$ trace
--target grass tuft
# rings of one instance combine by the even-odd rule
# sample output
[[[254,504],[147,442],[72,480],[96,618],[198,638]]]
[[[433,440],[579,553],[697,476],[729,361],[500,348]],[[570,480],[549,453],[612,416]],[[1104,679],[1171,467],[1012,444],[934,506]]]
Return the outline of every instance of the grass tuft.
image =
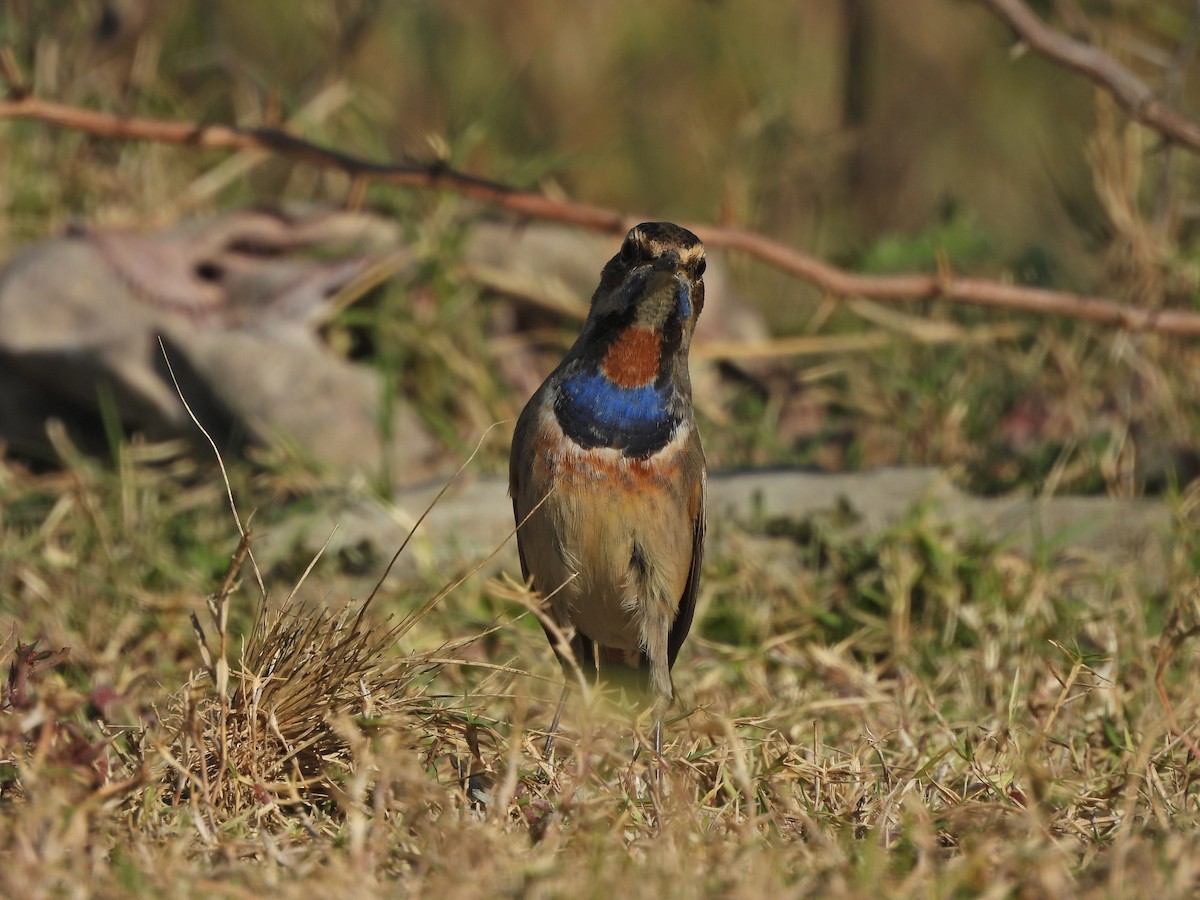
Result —
[[[418,654],[396,659],[393,652],[402,628],[388,623],[372,623],[366,616],[369,601],[346,603],[334,611],[297,603],[294,593],[276,608],[263,596],[243,649],[232,663],[228,658],[228,592],[244,559],[250,540],[244,539],[221,591],[209,600],[209,632],[192,616],[203,667],[177,698],[168,720],[171,737],[161,753],[170,761],[172,803],[186,798],[213,831],[247,816],[290,810],[306,819],[306,812],[341,818],[330,805],[357,774],[354,747],[379,729],[409,728],[417,717],[429,718],[429,703],[422,697],[429,678],[439,668]]]

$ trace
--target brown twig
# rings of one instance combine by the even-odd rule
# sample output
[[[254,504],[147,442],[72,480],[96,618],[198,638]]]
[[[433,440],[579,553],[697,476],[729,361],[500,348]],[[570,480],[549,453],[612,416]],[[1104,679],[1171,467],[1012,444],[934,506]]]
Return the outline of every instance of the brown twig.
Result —
[[[552,199],[536,192],[524,191],[454,170],[441,163],[422,165],[377,163],[314,144],[278,128],[241,128],[235,126],[113,115],[28,96],[0,101],[0,119],[24,119],[35,120],[109,139],[150,141],[211,149],[262,150],[320,167],[338,169],[357,179],[402,186],[449,189],[476,201],[501,206],[531,217],[561,221],[597,230],[622,233],[637,222],[610,209]]]
[[[1176,736],[1186,745],[1194,760],[1200,763],[1200,748],[1178,721],[1164,683],[1166,668],[1174,654],[1183,643],[1200,633],[1200,626],[1194,626],[1183,631],[1179,630],[1179,612],[1176,607],[1172,612],[1166,627],[1161,635],[1156,662],[1155,687],[1168,719],[1168,723]]]
[[[946,274],[900,274],[884,276],[862,275],[837,268],[823,261],[748,231],[692,224],[691,228],[708,244],[740,250],[773,266],[819,286],[831,294],[882,300],[917,299],[941,299],[976,305],[1043,314],[1067,316],[1131,330],[1144,330],[1191,336],[1200,336],[1200,315],[1185,311],[1144,309],[1125,305],[1103,298],[976,278],[961,278]]]
[[[0,100],[0,119],[34,120],[110,139],[151,141],[206,148],[238,150],[258,149],[326,168],[341,169],[355,180],[451,191],[478,202],[498,206],[529,218],[559,222],[619,236],[642,219],[603,207],[552,198],[535,191],[522,190],[457,171],[439,163],[427,165],[375,163],[314,144],[279,129],[240,127],[112,115],[27,96]],[[1070,317],[1135,331],[1142,330],[1186,336],[1200,336],[1200,314],[1186,311],[1144,309],[1127,306],[1104,298],[975,278],[959,278],[945,271],[933,274],[864,275],[844,270],[760,234],[736,228],[690,223],[689,227],[709,245],[736,250],[815,285],[832,295],[885,300],[938,299],[1023,312]]]
[[[1200,0],[1192,0],[1192,11],[1184,38],[1172,57],[1163,77],[1164,88],[1163,95],[1166,102],[1177,107],[1182,93],[1185,70],[1190,67],[1200,46]],[[1168,142],[1162,151],[1162,159],[1158,178],[1155,220],[1160,227],[1166,227],[1171,223],[1174,213],[1175,185],[1175,145]]]
[[[1200,123],[1188,117],[1160,97],[1131,71],[1100,49],[1072,38],[1048,26],[1021,0],[979,0],[982,4],[1013,29],[1019,38],[1035,52],[1082,74],[1105,89],[1134,119],[1162,134],[1166,139],[1200,153]]]

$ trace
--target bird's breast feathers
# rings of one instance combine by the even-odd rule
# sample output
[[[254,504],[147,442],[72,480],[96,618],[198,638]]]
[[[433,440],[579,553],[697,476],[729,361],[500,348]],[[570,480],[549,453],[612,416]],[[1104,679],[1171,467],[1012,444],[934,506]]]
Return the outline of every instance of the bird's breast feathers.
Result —
[[[645,415],[645,408],[655,408],[654,400],[644,400],[644,407],[636,404],[608,407],[592,407],[595,417],[592,422],[621,422],[626,439],[614,447],[575,438],[578,421],[562,414],[562,392],[556,401],[549,398],[534,412],[530,437],[532,481],[561,489],[603,484],[606,490],[640,494],[656,488],[667,488],[680,474],[696,428],[690,419],[672,418],[665,421],[660,417]],[[656,435],[657,451],[644,455],[630,455],[628,449],[629,437],[652,433]],[[635,426],[652,422],[656,428],[637,431]],[[582,384],[595,384],[581,379]]]
[[[549,401],[538,404],[529,425],[527,462],[513,493],[519,514],[530,518],[523,526],[523,553],[540,588],[553,596],[552,605],[592,639],[609,646],[633,651],[645,643],[644,618],[660,605],[673,615],[687,579],[693,553],[694,522],[703,515],[704,463],[694,425],[689,419],[677,424],[665,445],[651,456],[637,459],[611,447],[584,447],[569,438]],[[645,572],[633,572],[640,557]],[[630,580],[639,574],[649,578],[641,583]]]
[[[664,450],[674,437],[684,419],[677,387],[662,374],[662,337],[647,329],[629,327],[612,337],[601,355],[583,357],[557,375],[553,391],[553,414],[564,436],[585,449],[606,448],[619,450],[628,457],[647,458]]]
[[[601,371],[604,377],[617,388],[636,388],[647,385],[659,378],[662,352],[662,337],[650,329],[630,327],[622,331],[608,347],[601,362]]]

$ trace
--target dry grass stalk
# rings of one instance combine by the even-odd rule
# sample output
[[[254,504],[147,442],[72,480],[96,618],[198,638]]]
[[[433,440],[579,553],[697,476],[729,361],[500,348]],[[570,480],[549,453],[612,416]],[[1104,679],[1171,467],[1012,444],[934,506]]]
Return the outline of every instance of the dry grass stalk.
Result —
[[[365,603],[347,603],[335,612],[287,602],[274,610],[264,596],[244,648],[230,671],[206,649],[209,640],[197,621],[196,628],[205,664],[204,677],[181,695],[173,741],[166,753],[203,799],[206,819],[215,823],[229,822],[265,805],[304,806],[329,800],[357,770],[354,754],[355,735],[378,727],[401,728],[429,710],[422,698],[423,678],[435,667],[418,656],[396,659],[392,653],[403,626],[390,624],[370,625],[363,617]],[[221,593],[210,603],[211,627],[219,646],[228,646],[227,596]],[[230,584],[246,553],[237,554],[225,584]]]

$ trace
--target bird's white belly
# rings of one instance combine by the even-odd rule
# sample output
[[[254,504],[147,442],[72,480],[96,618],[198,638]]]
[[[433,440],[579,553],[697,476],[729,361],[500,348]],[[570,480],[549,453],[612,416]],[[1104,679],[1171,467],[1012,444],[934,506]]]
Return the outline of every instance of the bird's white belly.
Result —
[[[619,514],[606,514],[577,496],[571,501],[556,504],[551,513],[569,520],[557,532],[560,536],[570,535],[557,546],[555,568],[561,573],[563,586],[550,600],[559,622],[568,623],[600,645],[631,651],[640,649],[642,640],[641,605],[636,582],[630,575],[630,563],[635,534],[625,517]]]
[[[691,431],[684,427],[650,464],[630,461],[617,451],[606,449],[583,450],[566,439],[547,405],[541,410],[543,451],[537,454],[519,508],[529,510],[522,545],[528,569],[560,626],[571,626],[599,645],[625,651],[653,650],[666,657],[665,640],[686,581],[692,557],[692,521],[675,492],[671,474],[686,446]],[[652,639],[664,647],[650,647]]]

